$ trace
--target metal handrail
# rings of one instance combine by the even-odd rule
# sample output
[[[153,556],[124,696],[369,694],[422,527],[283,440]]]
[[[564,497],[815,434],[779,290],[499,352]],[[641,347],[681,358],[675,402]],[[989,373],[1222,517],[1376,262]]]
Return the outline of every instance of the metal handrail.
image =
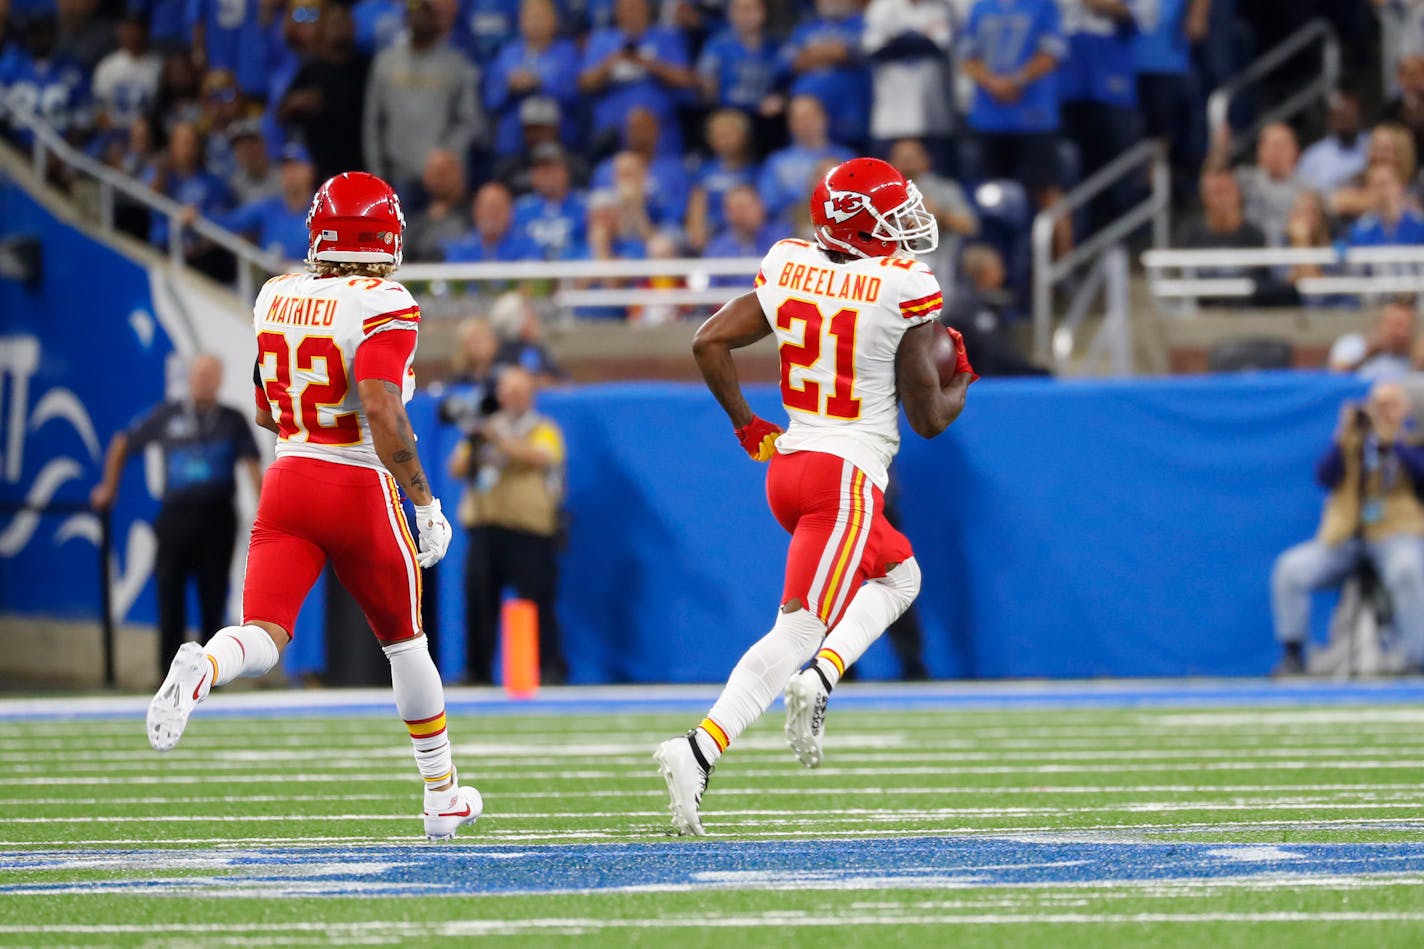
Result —
[[[1033,295],[1034,350],[1038,359],[1045,360],[1053,356],[1053,291],[1056,286],[1082,266],[1103,256],[1140,228],[1151,222],[1154,246],[1161,247],[1168,243],[1170,227],[1170,173],[1163,144],[1153,141],[1144,141],[1106,165],[1062,198],[1036,215],[1032,225]],[[1144,167],[1150,170],[1151,187],[1147,198],[1077,246],[1072,252],[1057,260],[1053,256],[1053,234],[1058,223],[1106,191],[1139,174]]]
[[[0,110],[10,122],[22,127],[33,136],[32,159],[36,175],[43,179],[51,153],[67,166],[92,178],[99,184],[101,223],[105,231],[112,232],[114,223],[114,193],[118,192],[169,219],[169,258],[174,264],[183,265],[182,240],[184,227],[181,223],[185,207],[130,176],[114,170],[72,147],[50,126],[34,114],[0,103]],[[265,251],[243,238],[205,218],[197,217],[188,228],[235,256],[243,266],[239,266],[239,293],[245,299],[252,297],[252,269],[271,273],[280,272],[281,257]]]
[[[1185,300],[1247,298],[1256,293],[1256,281],[1248,276],[1194,276],[1192,270],[1218,268],[1275,268],[1293,266],[1312,266],[1350,268],[1378,267],[1389,268],[1389,272],[1369,274],[1361,272],[1304,277],[1292,282],[1302,296],[1373,296],[1424,291],[1424,247],[1400,245],[1381,247],[1341,247],[1153,250],[1141,255],[1153,297],[1159,300]],[[1181,276],[1166,276],[1170,271],[1181,271]]]
[[[1424,265],[1424,246],[1410,245],[1369,247],[1251,248],[1243,249],[1161,249],[1144,252],[1142,256],[1143,266],[1149,270],[1173,268],[1217,267],[1235,266],[1244,267],[1367,265],[1411,264]]]
[[[1325,100],[1338,89],[1341,70],[1341,49],[1339,40],[1332,26],[1325,19],[1314,19],[1261,56],[1244,70],[1211,93],[1207,108],[1209,128],[1213,130],[1227,126],[1233,101],[1244,90],[1270,75],[1286,62],[1315,43],[1321,44],[1322,69],[1319,77],[1266,110],[1241,135],[1233,135],[1231,146],[1233,156],[1247,149],[1261,128],[1272,122],[1287,121],[1318,100]]]

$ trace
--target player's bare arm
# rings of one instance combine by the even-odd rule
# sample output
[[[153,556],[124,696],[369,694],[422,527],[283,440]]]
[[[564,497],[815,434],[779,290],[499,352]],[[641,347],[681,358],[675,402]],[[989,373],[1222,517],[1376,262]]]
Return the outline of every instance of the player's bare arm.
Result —
[[[129,455],[127,435],[119,431],[108,444],[103,466],[103,474],[99,484],[91,492],[91,506],[97,510],[105,510],[112,506],[117,493],[118,484]]]
[[[733,350],[751,345],[770,334],[771,330],[755,292],[750,290],[727,303],[702,325],[695,334],[692,346],[694,357],[709,389],[737,428],[745,427],[755,418],[742,393],[734,361],[731,354]]]
[[[924,438],[934,438],[956,420],[964,408],[968,386],[973,378],[971,373],[958,372],[947,386],[941,387],[932,349],[935,334],[945,332],[936,322],[927,322],[911,328],[903,336],[896,354],[896,382],[898,394],[912,429]]]
[[[257,408],[255,411],[254,421],[258,426],[280,436],[280,427],[274,415],[270,409]]]
[[[358,389],[369,426],[375,451],[382,462],[417,506],[430,504],[433,498],[416,449],[415,438],[403,403],[401,387],[387,380],[366,379],[359,382]]]

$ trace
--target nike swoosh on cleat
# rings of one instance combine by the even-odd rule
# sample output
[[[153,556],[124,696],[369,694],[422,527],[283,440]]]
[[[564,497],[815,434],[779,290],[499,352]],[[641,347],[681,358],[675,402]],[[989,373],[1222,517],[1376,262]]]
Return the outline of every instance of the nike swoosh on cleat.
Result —
[[[195,688],[192,695],[193,700],[195,701],[199,700],[200,696],[201,687],[206,680],[206,675],[199,682]]]
[[[471,815],[472,811],[471,805],[467,804],[466,808],[462,811],[456,812],[442,812],[436,815],[439,817],[467,817]]]

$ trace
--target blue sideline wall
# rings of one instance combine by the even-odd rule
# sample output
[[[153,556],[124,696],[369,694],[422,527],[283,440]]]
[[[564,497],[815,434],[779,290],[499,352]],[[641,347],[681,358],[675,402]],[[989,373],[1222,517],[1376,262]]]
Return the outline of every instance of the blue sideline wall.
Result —
[[[974,385],[962,420],[932,443],[907,433],[897,470],[904,530],[915,545],[926,580],[919,604],[931,671],[945,677],[1262,675],[1277,657],[1270,631],[1267,576],[1276,553],[1313,533],[1322,497],[1312,481],[1313,463],[1327,444],[1342,400],[1362,394],[1358,381],[1310,373],[1250,377],[1068,383],[988,380]],[[695,385],[621,384],[545,394],[541,406],[564,426],[569,443],[571,532],[562,575],[560,614],[575,682],[708,681],[722,679],[740,654],[775,618],[786,539],[765,508],[762,467],[743,457],[714,401]],[[458,589],[464,546],[458,543],[441,570],[441,629],[463,629]],[[433,426],[433,411],[425,398],[413,408],[431,470],[454,446],[455,433]],[[890,676],[898,668],[884,639],[862,664],[868,677]],[[448,634],[439,645],[443,666],[452,673],[463,666],[463,644]],[[753,408],[769,418],[782,417],[773,387],[752,392]],[[458,487],[441,483],[439,492],[453,504]]]

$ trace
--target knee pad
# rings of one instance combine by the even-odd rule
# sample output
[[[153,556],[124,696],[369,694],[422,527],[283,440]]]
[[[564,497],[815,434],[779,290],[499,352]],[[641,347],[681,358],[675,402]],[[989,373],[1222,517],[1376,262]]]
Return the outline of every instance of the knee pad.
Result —
[[[882,577],[870,581],[879,584],[893,594],[902,603],[902,609],[907,609],[917,596],[921,586],[921,572],[916,560],[913,556],[899,564]]]

